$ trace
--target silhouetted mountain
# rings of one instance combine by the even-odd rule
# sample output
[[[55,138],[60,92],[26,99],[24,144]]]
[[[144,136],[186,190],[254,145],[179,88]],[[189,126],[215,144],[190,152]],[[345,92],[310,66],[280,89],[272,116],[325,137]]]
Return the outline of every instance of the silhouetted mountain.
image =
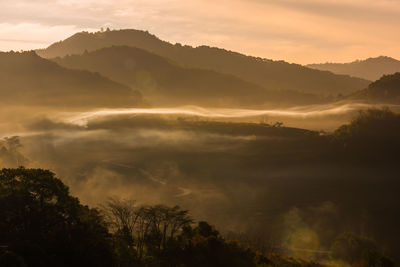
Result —
[[[232,75],[224,74],[209,70],[182,67],[171,62],[167,59],[141,49],[127,46],[114,46],[78,55],[69,56],[53,59],[60,65],[68,68],[83,69],[98,72],[114,80],[138,89],[154,104],[161,105],[183,105],[187,104],[221,106],[253,106],[267,103],[280,104],[306,104],[317,103],[322,100],[317,96],[291,91],[269,91],[255,84],[240,79]]]
[[[92,73],[88,71],[82,71],[66,69],[51,61],[41,58],[34,51],[19,53],[14,52],[4,53],[0,53],[0,96],[2,100],[2,104],[18,104],[25,105],[29,104],[40,105],[89,106],[114,106],[119,105],[132,106],[138,104],[141,100],[141,94],[124,85],[117,83],[106,78],[97,73]]]
[[[376,81],[369,85],[369,87],[365,89],[355,93],[349,96],[350,99],[359,99],[367,101],[373,103],[385,103],[400,104],[400,72],[390,75],[385,75],[380,79]]]
[[[208,69],[228,74],[232,74],[244,80],[255,83],[267,89],[274,90],[291,90],[328,95],[329,94],[348,93],[365,88],[369,83],[369,81],[342,75],[336,75],[329,72],[325,72],[312,69],[296,64],[292,64],[282,61],[276,61],[253,57],[217,48],[202,46],[195,48],[178,44],[173,45],[157,38],[157,37],[146,32],[135,30],[121,30],[92,33],[84,32],[78,33],[65,40],[54,44],[45,49],[38,51],[39,55],[47,58],[58,57],[74,54],[82,54],[85,50],[92,51],[105,47],[116,45],[124,45],[142,48],[159,55],[173,60],[184,66]]]
[[[389,57],[380,56],[382,57],[370,58],[363,60],[359,60],[349,63],[335,63],[315,64],[306,65],[311,68],[327,71],[330,71],[337,74],[342,74],[349,75],[375,81],[384,75],[392,74],[400,71],[400,61]]]

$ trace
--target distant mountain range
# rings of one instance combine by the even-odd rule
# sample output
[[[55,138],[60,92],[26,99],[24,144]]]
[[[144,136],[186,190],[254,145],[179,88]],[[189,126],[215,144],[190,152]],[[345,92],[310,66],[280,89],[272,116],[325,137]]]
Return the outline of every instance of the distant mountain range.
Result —
[[[129,87],[113,81],[97,73],[81,70],[72,70],[64,68],[53,62],[39,57],[34,51],[20,53],[16,52],[0,53],[0,96],[2,105],[6,104],[21,105],[44,105],[74,107],[84,106],[91,107],[136,106],[142,102],[142,95],[137,91],[133,90]]]
[[[82,69],[100,73],[105,76],[139,90],[154,105],[193,105],[212,106],[240,106],[253,107],[266,104],[270,105],[295,105],[319,103],[322,99],[316,96],[295,91],[283,90],[276,91],[268,90],[256,84],[245,81],[235,76],[204,69],[183,67],[176,64],[167,59],[142,49],[125,46],[114,46],[90,52],[85,52],[80,55],[67,56],[63,58],[52,59],[63,67],[75,69]]]
[[[369,87],[365,89],[352,94],[348,98],[351,100],[361,100],[366,101],[370,103],[381,103],[400,104],[400,72],[390,75],[385,75],[380,79],[376,81],[369,85]]]
[[[337,75],[327,71],[320,71],[294,64],[251,57],[221,49],[202,46],[197,48],[164,42],[147,32],[132,30],[122,30],[92,33],[82,32],[42,50],[18,53],[14,52],[0,53],[0,96],[4,104],[52,105],[72,107],[78,106],[97,107],[130,107],[149,103],[157,106],[190,105],[225,107],[247,107],[256,108],[280,106],[292,106],[324,103],[338,99],[346,99],[350,101],[364,101],[372,103],[400,103],[400,72],[385,76],[373,83],[366,80],[343,75]],[[393,71],[399,61],[385,57],[354,62],[344,66],[365,66],[364,70],[378,70],[381,63],[381,72]],[[325,97],[337,94],[346,94],[345,98]]]
[[[202,46],[194,48],[190,46],[175,45],[161,40],[147,32],[135,30],[118,30],[92,33],[82,32],[76,34],[65,40],[53,44],[47,48],[36,52],[41,56],[47,58],[63,57],[67,55],[83,54],[85,50],[89,52],[112,46],[129,46],[143,49],[168,59],[182,66],[190,68],[200,68],[236,76],[244,81],[255,84],[267,90],[285,90],[303,92],[322,95],[328,95],[347,94],[367,87],[370,82],[364,79],[351,77],[346,75],[336,75],[330,72],[316,70],[296,64],[292,64],[282,61],[276,61],[253,57],[217,48]]]
[[[342,74],[349,75],[354,77],[358,77],[374,81],[380,78],[384,75],[392,74],[400,71],[400,61],[393,58],[381,56],[382,57],[370,58],[364,60],[360,60],[349,63],[336,63],[314,64],[307,65],[307,67],[320,70],[329,71],[338,74]]]

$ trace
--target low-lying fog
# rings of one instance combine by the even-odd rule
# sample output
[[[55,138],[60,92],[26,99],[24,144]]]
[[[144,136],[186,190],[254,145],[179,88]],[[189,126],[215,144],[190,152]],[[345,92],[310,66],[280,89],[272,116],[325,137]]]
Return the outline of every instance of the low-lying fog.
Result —
[[[283,122],[283,126],[330,131],[347,122],[356,115],[358,110],[368,108],[365,104],[310,106],[279,110],[207,109],[196,107],[137,109],[113,109],[89,111],[56,111],[47,109],[37,110],[30,108],[3,109],[0,127],[2,137],[18,135],[22,147],[9,147],[8,154],[0,154],[2,166],[21,165],[32,167],[51,168],[85,204],[98,205],[110,197],[135,199],[139,203],[162,203],[172,205],[178,204],[190,210],[196,220],[205,219],[216,225],[226,233],[232,230],[245,233],[256,240],[261,236],[273,246],[286,248],[290,255],[313,259],[328,249],[331,241],[340,232],[348,230],[375,233],[378,223],[370,224],[369,217],[374,211],[374,198],[387,199],[388,205],[396,192],[390,182],[393,177],[389,175],[385,184],[376,180],[379,175],[373,169],[344,166],[330,160],[324,141],[318,132],[283,127],[275,122]],[[370,193],[371,188],[375,188],[375,197],[364,198]]]
[[[103,109],[85,112],[57,113],[50,117],[54,120],[77,125],[84,125],[91,119],[108,116],[123,115],[160,115],[174,117],[184,117],[222,121],[266,123],[272,124],[278,121],[283,122],[285,126],[307,129],[331,131],[352,119],[358,111],[370,108],[378,108],[384,105],[373,105],[362,103],[348,103],[346,104],[333,104],[317,105],[301,106],[284,109],[261,109],[257,110],[253,109],[219,108],[205,108],[197,106],[187,106],[172,108],[140,108],[118,109]],[[390,105],[390,110],[400,110],[400,107],[396,105]]]

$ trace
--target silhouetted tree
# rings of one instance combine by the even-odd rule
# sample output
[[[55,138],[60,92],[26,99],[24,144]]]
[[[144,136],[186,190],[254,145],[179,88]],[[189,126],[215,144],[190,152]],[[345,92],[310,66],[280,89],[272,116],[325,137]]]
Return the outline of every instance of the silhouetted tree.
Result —
[[[131,250],[130,254],[135,255],[136,259],[131,260],[142,260],[144,255],[159,258],[168,248],[168,244],[174,244],[178,234],[182,232],[183,228],[189,225],[193,221],[188,215],[188,210],[181,210],[179,206],[169,207],[162,205],[136,207],[134,201],[124,200],[110,199],[103,208],[103,210],[116,239],[116,243],[124,246],[123,250]]]
[[[105,218],[96,210],[80,204],[78,199],[70,196],[68,189],[51,171],[39,169],[26,169],[22,167],[16,169],[0,169],[0,266],[14,267],[81,266],[90,266],[131,267],[135,266],[158,267],[210,267],[303,266],[322,266],[315,263],[295,260],[276,255],[263,256],[245,247],[238,242],[226,240],[210,223],[202,221],[195,226],[188,212],[177,206],[169,207],[164,205],[144,206],[137,206],[134,201],[111,199],[102,207]],[[360,266],[385,267],[392,266],[392,262],[381,254],[373,241],[349,234],[344,234],[338,238],[332,247],[332,257]]]
[[[80,204],[79,200],[69,195],[68,188],[49,171],[40,169],[26,169],[21,167],[17,169],[1,169],[0,174],[0,246],[3,250],[0,260],[4,262],[12,261],[21,266],[70,266],[111,266],[113,262],[112,253],[109,241],[110,236],[98,212]]]

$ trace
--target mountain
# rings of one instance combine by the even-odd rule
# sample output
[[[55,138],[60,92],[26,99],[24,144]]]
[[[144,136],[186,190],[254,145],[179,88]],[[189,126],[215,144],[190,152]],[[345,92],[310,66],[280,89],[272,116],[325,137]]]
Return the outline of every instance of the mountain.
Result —
[[[129,87],[113,81],[97,73],[92,73],[88,71],[83,71],[66,69],[51,61],[41,58],[34,51],[18,53],[14,52],[0,53],[0,97],[2,100],[2,104],[18,104],[22,105],[31,104],[35,105],[66,106],[134,106],[141,102],[141,95],[138,91],[134,91]]]
[[[74,54],[82,54],[85,50],[92,51],[107,47],[114,45],[119,46],[123,45],[135,47],[147,50],[156,54],[170,59],[184,66],[191,67],[202,68],[236,76],[246,81],[258,84],[260,86],[270,90],[293,90],[304,92],[324,95],[335,94],[346,94],[367,87],[370,82],[363,79],[351,77],[344,75],[336,75],[330,72],[315,70],[296,64],[292,64],[282,61],[276,61],[248,56],[227,50],[205,46],[194,47],[168,43],[159,39],[155,36],[143,31],[133,30],[120,30],[116,31],[111,31],[91,33],[83,32],[78,33],[65,40],[53,44],[47,48],[37,51],[39,55],[46,58],[61,57]]]
[[[400,104],[400,72],[390,75],[385,75],[380,79],[370,84],[368,88],[355,93],[349,96],[350,99],[360,99],[368,102],[377,103]]]
[[[155,105],[188,105],[219,106],[243,106],[252,107],[268,103],[296,105],[317,103],[321,101],[319,97],[304,93],[289,91],[269,91],[258,85],[248,82],[229,74],[224,74],[209,70],[183,67],[175,64],[167,59],[139,48],[124,46],[114,46],[90,52],[85,52],[81,55],[75,55],[52,59],[65,68],[82,69],[97,72],[114,80],[138,89]]]
[[[343,74],[375,81],[380,78],[384,75],[392,74],[400,71],[400,61],[389,57],[380,56],[375,58],[369,58],[365,60],[359,60],[349,63],[333,63],[317,64],[313,64],[307,65],[308,67],[319,70],[330,71],[337,74]]]

